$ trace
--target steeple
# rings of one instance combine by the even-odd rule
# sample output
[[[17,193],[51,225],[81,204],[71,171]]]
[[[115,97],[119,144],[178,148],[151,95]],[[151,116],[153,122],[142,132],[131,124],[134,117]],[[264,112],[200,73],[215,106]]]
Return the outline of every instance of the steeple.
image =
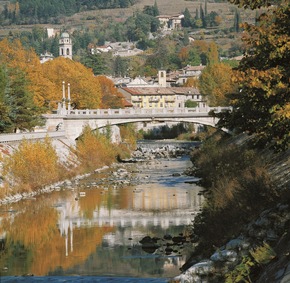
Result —
[[[60,37],[59,42],[59,56],[71,59],[72,61],[72,41],[68,33],[67,32],[63,32]]]

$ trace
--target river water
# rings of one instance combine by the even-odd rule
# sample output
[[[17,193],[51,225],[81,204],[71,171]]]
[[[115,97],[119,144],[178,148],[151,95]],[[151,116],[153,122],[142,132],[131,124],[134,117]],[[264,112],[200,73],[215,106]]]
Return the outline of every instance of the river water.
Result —
[[[49,194],[44,194],[32,199],[28,199],[12,204],[0,206],[0,238],[4,239],[0,243],[0,282],[30,282],[34,281],[55,282],[164,282],[180,273],[179,269],[184,264],[192,244],[190,241],[172,247],[171,253],[165,252],[166,244],[165,238],[181,235],[187,235],[195,215],[199,210],[202,203],[202,197],[199,193],[200,187],[194,184],[195,179],[181,173],[191,165],[189,157],[184,156],[173,159],[160,159],[131,164],[120,164],[113,168],[96,173]],[[155,248],[147,250],[139,241],[149,236],[156,239],[161,243]]]

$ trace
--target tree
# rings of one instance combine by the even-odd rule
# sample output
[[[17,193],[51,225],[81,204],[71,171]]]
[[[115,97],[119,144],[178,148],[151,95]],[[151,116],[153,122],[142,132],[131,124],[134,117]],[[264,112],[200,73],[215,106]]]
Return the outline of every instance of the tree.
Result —
[[[200,91],[203,96],[207,97],[210,106],[227,106],[228,102],[226,98],[226,94],[234,92],[235,86],[231,80],[232,74],[232,70],[230,66],[226,64],[221,63],[212,64],[207,66],[203,71],[200,77],[199,82],[199,87]]]
[[[192,27],[193,23],[193,20],[191,15],[187,7],[184,11],[183,16],[184,14],[184,18],[182,20],[182,26],[185,27]]]
[[[101,107],[106,109],[107,108],[115,109],[118,108],[123,108],[124,106],[124,98],[122,94],[120,93],[111,80],[104,76],[98,76],[97,78],[100,83],[102,92],[102,102]]]
[[[14,133],[17,129],[24,130],[30,130],[37,125],[41,124],[40,118],[37,114],[37,108],[33,101],[33,97],[32,93],[28,89],[28,82],[26,79],[25,74],[21,71],[14,69],[15,70],[10,70],[13,75],[10,75],[10,79],[8,85],[8,93],[5,98],[6,102],[9,107],[9,117],[11,121],[11,127]]]
[[[290,31],[288,27],[290,26],[290,3],[287,1],[283,1],[279,6],[270,7],[267,12],[259,17],[258,26],[246,24],[243,25],[245,32],[244,41],[246,44],[246,55],[240,63],[234,74],[234,79],[238,86],[238,91],[229,95],[230,103],[234,107],[232,112],[221,115],[220,125],[239,132],[246,132],[251,135],[253,134],[256,146],[264,146],[269,145],[278,150],[285,150],[289,148],[290,138],[290,83],[289,79],[290,75],[289,63],[290,59]],[[258,7],[263,1],[245,1],[234,1],[243,6],[253,5]]]
[[[240,19],[240,13],[238,9],[235,9],[234,20],[234,24],[233,28],[234,26],[234,31],[238,33],[240,30],[240,22],[241,24]]]
[[[100,83],[91,70],[87,68],[82,64],[62,57],[59,57],[51,61],[46,62],[43,66],[43,73],[45,73],[47,77],[54,85],[58,86],[59,91],[54,94],[55,98],[54,100],[61,100],[62,96],[61,90],[63,81],[70,83],[71,87],[71,97],[74,107],[80,109],[85,109],[83,108],[94,109],[99,108],[101,104],[101,97],[102,95]]]

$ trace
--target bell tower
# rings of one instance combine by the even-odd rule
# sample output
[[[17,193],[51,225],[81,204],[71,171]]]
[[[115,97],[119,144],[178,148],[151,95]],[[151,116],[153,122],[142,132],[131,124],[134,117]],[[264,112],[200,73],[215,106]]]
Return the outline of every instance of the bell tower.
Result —
[[[68,58],[72,60],[72,41],[68,33],[67,32],[63,32],[60,37],[59,42],[59,56],[66,58]]]

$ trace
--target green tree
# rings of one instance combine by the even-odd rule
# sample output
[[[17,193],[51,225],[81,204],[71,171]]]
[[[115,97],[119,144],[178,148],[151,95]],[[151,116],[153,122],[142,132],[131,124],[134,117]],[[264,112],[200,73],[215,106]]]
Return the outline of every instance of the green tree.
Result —
[[[7,76],[6,69],[4,66],[0,66],[0,132],[2,133],[7,131],[11,126],[11,121],[9,117],[9,107],[6,105],[5,100],[5,96],[7,84]]]
[[[8,92],[5,99],[6,103],[9,107],[9,117],[12,123],[11,127],[14,132],[18,129],[23,130],[30,130],[37,125],[42,124],[37,114],[38,112],[37,108],[34,103],[32,93],[28,89],[28,82],[23,72],[16,69],[10,70],[13,75],[10,78],[8,85]]]
[[[184,18],[182,20],[182,26],[185,27],[192,27],[193,25],[193,20],[191,15],[187,7],[184,11],[183,16],[184,14]]]
[[[238,91],[229,96],[231,104],[234,107],[232,112],[221,115],[220,125],[239,132],[246,132],[251,135],[254,134],[254,139],[256,146],[262,146],[269,145],[278,150],[284,150],[289,148],[290,138],[290,83],[289,79],[290,75],[289,63],[290,59],[290,31],[288,27],[290,26],[290,3],[283,0],[279,6],[270,7],[266,13],[260,16],[258,26],[248,24],[244,24],[245,34],[244,41],[247,47],[246,53],[247,55],[240,63],[235,73],[234,78],[239,87]],[[262,1],[257,1],[251,2],[244,0],[234,2],[243,6],[254,5],[261,5]]]
[[[234,26],[234,31],[238,33],[240,30],[240,26],[241,22],[240,17],[240,13],[238,9],[236,7],[234,17],[234,24],[233,28]]]
[[[96,75],[104,74],[108,73],[108,69],[105,61],[101,54],[94,54],[86,53],[86,55],[81,57],[81,63],[88,68],[91,68],[95,76]]]

